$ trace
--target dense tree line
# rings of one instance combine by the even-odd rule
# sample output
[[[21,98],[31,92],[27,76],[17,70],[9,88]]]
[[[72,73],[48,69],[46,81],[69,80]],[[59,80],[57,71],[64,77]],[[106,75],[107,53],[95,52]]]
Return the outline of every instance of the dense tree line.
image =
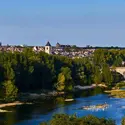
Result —
[[[98,118],[96,117],[91,115],[85,116],[81,118],[79,118],[75,115],[70,116],[65,114],[56,114],[48,123],[46,122],[41,123],[40,125],[116,125],[115,121],[111,119],[102,118]],[[124,125],[124,118],[122,121],[122,125]]]
[[[95,116],[91,115],[85,116],[80,118],[76,116],[78,115],[74,114],[72,115],[63,114],[55,114],[51,120],[47,122],[43,122],[39,125],[116,125],[116,124],[115,120],[104,118],[99,118]],[[121,121],[121,125],[125,125],[125,117],[123,117]]]
[[[94,53],[94,55],[97,55],[93,57],[96,57],[96,60],[97,62],[97,58],[99,62],[100,61],[102,61],[106,63],[110,66],[125,66],[125,64],[123,63],[125,60],[125,49],[120,49],[122,50],[118,49],[97,49]],[[98,59],[97,57],[99,56],[100,55],[101,60],[99,60],[99,57]]]
[[[118,82],[122,80],[122,76],[119,74],[115,72],[111,72],[110,70],[110,66],[121,66],[122,61],[125,60],[125,51],[123,50],[104,50],[102,49],[96,50],[92,56],[78,59],[73,59],[66,57],[55,55],[49,55],[43,52],[37,53],[33,52],[30,48],[25,48],[23,52],[21,53],[17,52],[11,53],[13,52],[0,52],[0,98],[6,100],[10,99],[12,100],[17,97],[16,96],[18,92],[25,92],[33,90],[47,89],[54,90],[54,89],[60,91],[72,91],[74,85],[90,85],[94,83],[98,84],[103,82],[109,86],[113,85],[113,83]]]

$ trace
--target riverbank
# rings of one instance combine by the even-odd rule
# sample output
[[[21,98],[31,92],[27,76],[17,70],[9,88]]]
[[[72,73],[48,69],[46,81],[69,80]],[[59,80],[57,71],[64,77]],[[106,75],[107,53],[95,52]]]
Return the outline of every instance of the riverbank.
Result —
[[[95,88],[96,86],[94,83],[93,85],[87,86],[79,86],[81,85],[74,86],[74,90],[83,90]]]
[[[62,92],[52,91],[45,90],[47,91],[41,92],[39,91],[35,92],[21,93],[19,95],[19,100],[24,101],[31,101],[39,99],[48,99],[53,98],[59,96],[63,96],[67,93],[66,92]]]
[[[0,113],[12,112],[13,111],[3,110],[2,108],[15,106],[20,105],[24,105],[25,104],[29,105],[33,103],[24,102],[16,101],[17,102],[7,103],[0,104]]]
[[[119,98],[125,98],[125,90],[116,89],[114,90],[108,90],[104,92],[108,94],[109,94],[114,97]]]
[[[23,102],[18,101],[10,103],[0,104],[0,108],[8,107],[20,105],[27,104],[31,104],[33,103]]]
[[[91,84],[93,85],[86,86],[82,86],[78,85],[73,88],[76,90],[83,90],[92,89],[98,87],[102,88],[106,88],[108,87],[104,84]]]
[[[8,103],[2,103],[0,104],[0,108],[15,106],[19,105],[28,104],[33,104],[31,103],[27,103],[30,102],[36,103],[36,101],[46,100],[49,99],[47,100],[53,99],[57,97],[63,97],[65,102],[70,102],[75,100],[73,96],[69,96],[68,94],[72,94],[75,93],[75,91],[74,91],[70,93],[63,92],[51,91],[45,91],[41,93],[40,91],[38,92],[37,90],[36,92],[20,93],[18,99],[19,100],[14,102]],[[97,86],[93,84],[92,86],[82,86],[82,89],[86,90],[90,90],[90,92],[92,88],[92,91],[94,87],[95,89]],[[79,92],[81,90],[80,88]],[[85,92],[84,90],[83,92]],[[77,90],[76,92],[77,93]]]
[[[31,92],[25,93],[20,93],[19,98],[20,101],[31,101],[31,102],[39,99],[40,100],[45,99],[49,100],[47,99],[52,99],[56,97],[63,97],[67,100],[65,101],[73,101],[73,98],[75,97],[69,97],[66,95],[73,94],[71,95],[76,95],[82,92],[83,92],[85,96],[89,94],[88,91],[89,91],[93,90],[92,91],[97,88],[98,88],[102,89],[98,91],[101,92],[99,91],[104,91],[106,88],[106,86],[102,84],[97,84],[99,85],[93,84],[89,86],[83,86],[77,85],[79,86],[74,86],[74,89],[72,91],[68,92],[63,92],[65,91],[60,92],[53,90],[55,91],[46,90],[42,91],[44,90]],[[86,95],[85,93],[86,91]]]

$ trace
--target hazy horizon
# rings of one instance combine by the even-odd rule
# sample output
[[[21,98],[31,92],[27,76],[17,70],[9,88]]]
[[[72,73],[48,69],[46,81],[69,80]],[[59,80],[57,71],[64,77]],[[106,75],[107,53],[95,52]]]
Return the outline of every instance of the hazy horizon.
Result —
[[[58,42],[61,44],[65,44],[81,46],[91,45],[92,46],[114,46],[125,47],[125,34],[124,36],[125,28],[125,0],[107,0],[103,1],[97,0],[89,0],[85,1],[81,0],[76,1],[74,0],[66,0],[60,1],[56,0],[50,1],[52,0],[26,0],[28,1],[23,0],[19,1],[15,0],[8,1],[6,0],[2,1],[0,1],[0,40],[4,45],[8,44],[15,45],[27,44],[28,45],[37,45],[44,46],[48,40],[53,46]]]

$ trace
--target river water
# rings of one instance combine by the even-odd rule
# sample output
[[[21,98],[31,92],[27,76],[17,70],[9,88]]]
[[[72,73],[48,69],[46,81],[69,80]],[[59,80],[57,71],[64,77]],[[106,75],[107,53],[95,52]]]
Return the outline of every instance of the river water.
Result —
[[[92,95],[90,94],[92,96],[88,96],[88,94],[83,93],[79,93],[81,94],[76,96],[75,101],[71,102],[65,102],[63,97],[58,97],[54,99],[38,101],[31,105],[23,105],[14,107],[4,108],[4,109],[12,111],[13,112],[5,113],[0,113],[0,125],[39,125],[40,123],[40,122],[49,120],[54,114],[59,113],[73,114],[76,113],[78,117],[80,117],[91,114],[96,116],[99,117],[111,118],[115,120],[116,120],[117,125],[120,125],[121,119],[125,114],[125,99],[122,99],[114,98],[102,93],[100,95],[98,91],[93,90],[95,91],[91,91]],[[106,109],[102,110],[84,110],[78,109],[83,106],[88,106],[100,104],[103,104],[106,103],[110,106]],[[68,97],[71,96],[70,94]]]

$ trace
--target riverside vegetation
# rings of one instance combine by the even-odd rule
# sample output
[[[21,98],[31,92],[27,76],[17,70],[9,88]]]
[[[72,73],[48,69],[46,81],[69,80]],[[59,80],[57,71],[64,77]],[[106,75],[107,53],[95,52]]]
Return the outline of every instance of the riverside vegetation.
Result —
[[[72,91],[74,86],[77,85],[85,86],[86,85],[90,85],[94,83],[97,84],[103,83],[109,87],[115,86],[116,83],[121,81],[123,80],[123,76],[118,73],[114,72],[111,72],[109,67],[112,66],[120,66],[122,65],[122,61],[125,60],[125,50],[105,49],[97,49],[91,57],[82,58],[78,59],[71,59],[67,57],[60,56],[54,55],[49,55],[43,52],[37,53],[33,52],[30,48],[25,48],[23,52],[21,53],[17,52],[11,53],[13,52],[0,52],[0,100],[3,101],[7,102],[14,101],[17,97],[18,93],[34,91],[43,89],[61,91]]]
[[[54,115],[52,119],[48,122],[43,122],[39,125],[116,125],[115,120],[103,118],[99,118],[91,115],[85,116],[81,118],[79,118],[75,115],[70,116],[65,114],[57,114],[55,115]],[[125,118],[122,118],[121,125],[125,125]]]
[[[125,82],[120,82],[118,83],[117,83],[115,87],[114,88],[114,89],[108,91],[104,91],[106,92],[110,94],[110,95],[115,97],[118,98],[125,98],[125,88],[124,90],[125,86]]]
[[[67,57],[60,56],[54,55],[49,55],[43,52],[38,53],[34,53],[30,48],[25,48],[23,52],[21,53],[17,52],[11,53],[13,52],[0,52],[0,101],[3,102],[11,102],[17,100],[18,100],[18,94],[27,92],[43,90],[43,89],[52,91],[55,90],[59,92],[69,92],[73,91],[74,86],[78,85],[85,86],[92,85],[93,83],[98,85],[99,84],[105,84],[109,89],[113,87],[118,86],[117,83],[122,81],[124,79],[122,75],[116,72],[112,71],[110,71],[110,67],[121,66],[122,66],[122,61],[124,61],[125,59],[125,50],[107,49],[97,49],[93,54],[91,57],[87,57],[78,59],[71,59]],[[64,124],[68,125],[71,124],[77,125],[81,124],[92,125],[98,125],[102,124],[107,125],[115,125],[115,121],[103,118],[98,118],[94,116],[86,116],[82,118],[79,118],[75,116],[61,115],[57,115],[53,117],[53,119],[48,123],[41,123],[41,125],[45,125],[49,124],[51,125],[55,125],[59,123],[63,125]],[[122,123],[122,125],[125,125],[125,118],[123,118]],[[90,120],[91,118],[92,122],[90,124]]]

